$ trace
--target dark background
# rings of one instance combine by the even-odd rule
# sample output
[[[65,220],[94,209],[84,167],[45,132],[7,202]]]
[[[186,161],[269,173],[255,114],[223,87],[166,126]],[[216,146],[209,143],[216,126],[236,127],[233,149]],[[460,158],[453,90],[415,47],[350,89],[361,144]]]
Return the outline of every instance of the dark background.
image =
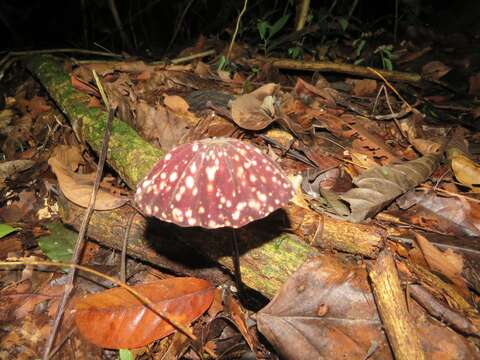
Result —
[[[0,5],[0,31],[3,50],[19,50],[68,47],[100,50],[107,49],[114,52],[126,50],[133,54],[147,56],[164,56],[169,43],[178,25],[178,35],[168,52],[172,53],[186,46],[193,44],[200,34],[214,36],[228,40],[239,12],[243,5],[243,1],[211,0],[168,1],[162,0],[117,0],[116,4],[127,33],[132,42],[131,48],[123,44],[114,22],[107,0],[1,0]],[[421,24],[441,32],[454,32],[479,33],[480,21],[480,0],[452,1],[444,0],[430,1],[400,0],[399,5],[399,22],[402,27],[411,24]],[[259,41],[255,25],[259,19],[266,19],[272,22],[279,18],[285,10],[292,14],[289,23],[284,32],[291,30],[295,12],[293,7],[287,0],[277,1],[268,0],[260,1],[250,0],[247,13],[242,24],[241,40],[254,43]],[[383,27],[389,29],[393,27],[395,0],[360,0],[353,16],[359,31],[370,31]],[[330,7],[333,1],[312,0],[311,8],[316,20]],[[332,15],[337,16],[346,16],[353,2],[339,0]],[[183,21],[179,27],[179,18],[188,6],[187,11]],[[339,36],[332,31],[331,36]]]

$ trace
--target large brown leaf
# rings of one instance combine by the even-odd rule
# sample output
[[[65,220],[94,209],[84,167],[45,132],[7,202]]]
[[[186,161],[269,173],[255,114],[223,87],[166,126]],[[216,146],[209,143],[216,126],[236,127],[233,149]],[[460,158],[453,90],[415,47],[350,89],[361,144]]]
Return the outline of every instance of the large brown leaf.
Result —
[[[171,324],[140,303],[138,299],[123,288],[114,288],[100,293],[84,296],[75,302],[75,322],[82,335],[89,341],[101,347],[108,348],[138,348],[172,333],[176,330]],[[173,319],[182,324],[187,325],[204,313],[212,303],[215,289],[207,280],[186,277],[165,279],[155,282],[136,286],[133,288],[155,304],[155,308],[168,314]]]
[[[436,168],[439,162],[439,156],[434,154],[430,154],[414,160],[400,164],[389,165],[368,169],[359,176],[353,179],[353,183],[358,187],[348,191],[339,196],[350,204],[351,212],[347,219],[353,222],[360,222],[375,215],[391,203],[397,197],[426,180]]]
[[[266,337],[285,360],[326,359],[332,360],[357,359],[366,359],[387,360],[394,359],[382,329],[382,326],[368,282],[365,266],[352,261],[345,261],[330,255],[323,255],[306,263],[287,281],[274,299],[257,314],[258,329]],[[478,351],[467,339],[426,314],[424,310],[414,301],[409,300],[409,311],[421,340],[421,344],[427,359],[438,360],[479,359]]]
[[[366,272],[364,268],[355,264],[345,262],[332,256],[323,255],[305,264],[287,281],[274,299],[257,314],[258,329],[272,344],[284,359],[364,359],[372,346],[376,344],[375,359],[391,359],[391,354],[384,335],[381,330],[381,325],[367,280]]]

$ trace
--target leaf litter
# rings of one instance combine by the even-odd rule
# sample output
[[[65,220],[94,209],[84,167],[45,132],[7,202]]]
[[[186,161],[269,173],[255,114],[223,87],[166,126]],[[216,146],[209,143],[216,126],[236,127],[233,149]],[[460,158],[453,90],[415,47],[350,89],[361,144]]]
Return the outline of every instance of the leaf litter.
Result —
[[[226,355],[254,354],[259,358],[274,358],[278,354],[287,359],[332,358],[366,358],[391,359],[398,355],[390,344],[397,341],[387,323],[368,280],[368,268],[374,266],[379,248],[388,248],[393,254],[401,289],[407,300],[409,316],[426,358],[459,359],[480,358],[474,341],[464,336],[465,330],[478,337],[479,318],[474,291],[478,291],[478,266],[472,260],[478,258],[479,204],[478,134],[464,123],[448,121],[456,117],[456,106],[447,95],[417,96],[418,103],[411,107],[376,80],[344,77],[340,82],[306,76],[291,79],[265,65],[256,73],[252,87],[241,70],[232,74],[216,71],[211,64],[153,66],[142,62],[77,65],[69,76],[70,86],[89,98],[88,106],[100,108],[99,93],[90,76],[94,68],[102,75],[109,98],[117,106],[117,116],[152,145],[166,152],[178,145],[210,137],[235,137],[256,145],[289,174],[297,192],[290,206],[281,215],[281,231],[292,232],[316,255],[286,277],[266,306],[265,289],[254,281],[248,284],[258,292],[250,300],[257,305],[238,302],[217,274],[208,280],[183,276],[182,271],[159,272],[151,263],[134,278],[141,293],[202,336],[195,343],[175,332],[174,328],[122,289],[104,290],[87,279],[80,280],[72,307],[67,308],[61,337],[69,337],[77,358],[100,358],[102,349],[136,348],[137,354],[155,353],[195,358],[205,347]],[[72,227],[64,208],[55,206],[60,192],[70,202],[81,207],[88,206],[96,163],[95,153],[74,135],[80,134],[30,80],[18,86],[8,108],[0,112],[3,160],[0,164],[1,191],[4,199],[0,214],[2,221],[22,234],[5,232],[2,240],[9,258],[67,260],[70,243],[66,235],[57,240],[45,235],[62,221]],[[18,268],[1,277],[0,297],[11,302],[2,305],[2,331],[13,329],[1,342],[2,355],[39,355],[51,326],[49,322],[63,290],[62,273],[45,267],[45,279],[28,268],[23,272]],[[133,195],[121,173],[108,169],[95,203],[96,221],[103,221],[99,214],[130,206],[128,196]],[[112,225],[104,221],[101,232],[91,233],[89,252],[83,261],[119,268],[121,261],[105,240]],[[452,66],[436,59],[417,67],[425,78],[438,83],[452,71]],[[352,250],[345,238],[350,231],[359,243],[358,229],[351,223],[358,223],[374,244],[375,251]],[[268,262],[254,257],[241,268],[259,275]],[[469,93],[478,95],[478,73],[469,78]],[[260,229],[255,223],[239,235],[244,239]],[[127,273],[132,273],[138,260],[127,259]],[[178,239],[187,236],[178,230],[163,228]],[[137,241],[136,224],[132,219],[131,241]],[[411,52],[406,64],[422,57],[420,53]],[[201,265],[215,268],[215,256]],[[48,209],[49,218],[38,216],[41,207]],[[452,114],[442,120],[434,116],[446,111]],[[459,234],[470,235],[469,242],[457,240]],[[147,282],[152,274],[168,279]],[[401,94],[414,91],[398,83]],[[440,91],[432,85],[422,85],[425,91]],[[448,239],[442,243],[435,241],[437,234]],[[34,96],[27,95],[26,88],[37,90]],[[417,287],[410,295],[408,283]],[[473,108],[465,112],[476,116]]]

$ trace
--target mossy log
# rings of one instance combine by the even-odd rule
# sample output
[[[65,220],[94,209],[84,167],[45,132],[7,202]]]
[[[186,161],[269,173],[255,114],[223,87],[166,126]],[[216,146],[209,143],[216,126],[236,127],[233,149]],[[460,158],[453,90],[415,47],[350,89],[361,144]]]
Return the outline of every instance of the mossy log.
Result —
[[[237,235],[241,240],[241,269],[244,283],[268,297],[272,297],[293,272],[306,260],[318,254],[318,250],[310,245],[350,252],[368,257],[375,257],[382,245],[383,236],[379,228],[373,225],[354,224],[329,218],[304,209],[300,212],[292,208],[281,210],[264,220],[258,221],[240,230]],[[89,97],[73,89],[69,75],[60,60],[52,56],[45,55],[31,58],[27,63],[27,67],[42,84],[70,121],[75,132],[80,140],[88,144],[95,151],[99,152],[108,115],[103,111],[88,107]],[[135,229],[130,237],[129,255],[159,264],[163,264],[152,252],[156,247],[152,245],[152,238],[156,242],[169,241],[170,246],[175,246],[175,240],[167,239],[172,237],[197,250],[211,260],[218,262],[231,270],[230,249],[229,239],[232,235],[231,230],[207,231],[199,228],[183,229],[166,224],[158,230],[157,224],[151,227],[152,220],[141,218],[134,222]],[[113,125],[107,160],[109,164],[132,189],[147,173],[156,161],[164,156],[164,152],[145,141],[127,124],[115,118]],[[110,237],[104,234],[110,229],[126,226],[127,218],[119,209],[109,213],[95,212],[87,234],[92,238],[107,246],[118,248],[119,236]],[[66,223],[78,228],[78,218],[82,216],[80,211],[74,212],[72,207],[63,201],[62,220]],[[296,235],[283,231],[288,228],[293,229]],[[115,237],[117,242],[108,240]],[[151,234],[155,227],[155,235]],[[165,236],[167,230],[170,235]]]

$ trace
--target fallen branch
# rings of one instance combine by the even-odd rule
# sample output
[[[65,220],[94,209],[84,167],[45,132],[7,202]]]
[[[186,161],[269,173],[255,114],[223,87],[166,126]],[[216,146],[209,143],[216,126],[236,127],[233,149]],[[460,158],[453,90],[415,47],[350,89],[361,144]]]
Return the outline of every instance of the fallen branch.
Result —
[[[251,63],[266,62],[274,66],[281,69],[308,71],[331,72],[348,74],[367,78],[382,79],[366,67],[362,66],[324,61],[300,61],[288,59],[276,58],[261,58],[252,60]],[[384,78],[393,81],[399,81],[403,82],[416,83],[420,82],[422,78],[419,74],[413,73],[395,71],[381,70],[377,70]]]

